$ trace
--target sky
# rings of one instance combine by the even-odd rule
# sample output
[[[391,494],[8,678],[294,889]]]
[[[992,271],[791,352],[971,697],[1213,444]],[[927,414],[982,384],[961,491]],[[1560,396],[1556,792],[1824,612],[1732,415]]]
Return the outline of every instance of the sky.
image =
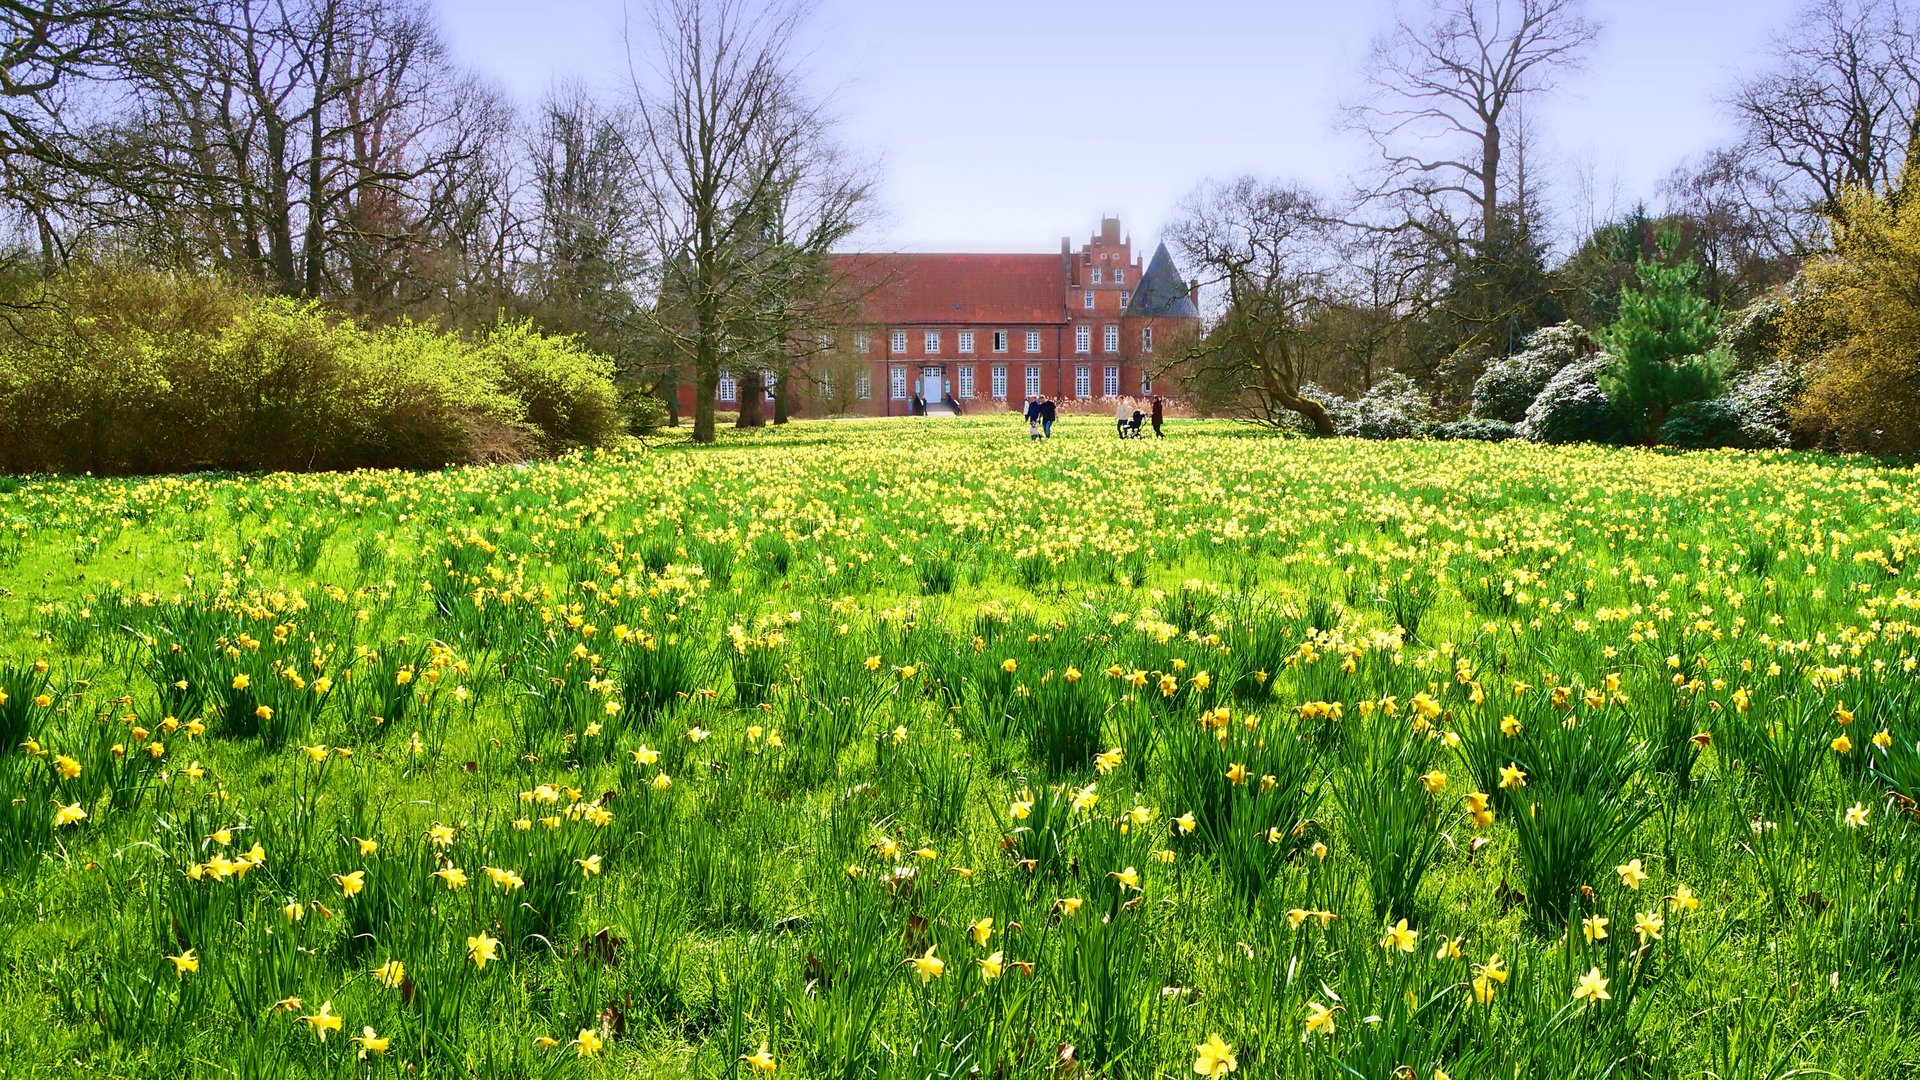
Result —
[[[1182,199],[1204,181],[1254,173],[1341,193],[1371,162],[1368,149],[1340,129],[1341,104],[1364,92],[1360,77],[1371,41],[1393,25],[1395,0],[818,0],[800,63],[836,118],[840,142],[878,167],[880,215],[858,246],[900,251],[1053,251],[1065,235],[1082,242],[1104,216],[1118,216],[1138,247],[1150,248]],[[1722,101],[1741,75],[1763,69],[1770,41],[1784,31],[1803,0],[1588,0],[1588,13],[1603,29],[1584,66],[1529,109],[1547,160],[1548,193],[1563,231],[1658,198],[1660,183],[1675,167],[1732,138],[1733,124]],[[558,80],[578,80],[618,96],[629,84],[627,13],[623,0],[437,0],[441,21],[456,59],[488,76],[514,98],[530,104]]]

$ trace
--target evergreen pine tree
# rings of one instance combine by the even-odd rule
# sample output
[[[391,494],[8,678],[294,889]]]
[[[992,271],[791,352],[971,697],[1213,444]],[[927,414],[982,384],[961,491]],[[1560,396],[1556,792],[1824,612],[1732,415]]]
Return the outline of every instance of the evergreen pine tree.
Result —
[[[1657,443],[1663,424],[1676,406],[1717,396],[1724,384],[1725,358],[1713,347],[1718,314],[1696,288],[1697,271],[1690,259],[1670,265],[1643,258],[1636,263],[1636,286],[1622,291],[1618,318],[1595,335],[1610,357],[1598,380],[1625,426],[1631,442]],[[1677,240],[1670,235],[1661,238],[1662,252],[1670,257]]]

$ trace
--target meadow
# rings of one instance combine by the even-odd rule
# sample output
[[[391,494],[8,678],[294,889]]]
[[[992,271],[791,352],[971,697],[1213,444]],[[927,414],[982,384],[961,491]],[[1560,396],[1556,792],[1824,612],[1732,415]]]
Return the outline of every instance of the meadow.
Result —
[[[1224,426],[1174,424],[1170,440],[1117,443],[1105,421],[1068,419],[1042,444],[1009,418],[800,424],[694,447],[671,440],[515,468],[0,483],[0,1073],[19,1076],[1300,1077],[1399,1080],[1542,1077],[1903,1078],[1920,1074],[1920,480],[1912,468],[1794,454],[1271,438]]]

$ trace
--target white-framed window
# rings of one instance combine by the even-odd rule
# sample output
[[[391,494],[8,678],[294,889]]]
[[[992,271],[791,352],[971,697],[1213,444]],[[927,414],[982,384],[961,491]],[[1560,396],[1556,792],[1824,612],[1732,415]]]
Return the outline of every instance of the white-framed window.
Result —
[[[1095,307],[1095,293],[1091,290],[1085,290],[1083,294],[1083,305],[1086,310],[1093,310]]]
[[[773,400],[776,395],[777,381],[776,374],[771,371],[764,372],[764,386],[765,396],[767,400]]]
[[[719,401],[731,403],[737,401],[737,381],[731,373],[724,371],[720,373],[717,395]]]
[[[1103,378],[1103,395],[1109,398],[1118,397],[1120,390],[1120,368],[1116,365],[1108,365],[1104,367]]]
[[[869,334],[863,332],[855,334],[854,339],[855,349],[858,354],[863,355],[869,354],[871,342]]]
[[[974,377],[974,369],[972,365],[962,365],[957,370],[957,396],[962,399],[973,399],[975,390]]]
[[[896,330],[891,333],[891,351],[896,354],[904,353],[907,348],[907,333],[903,330]]]
[[[1119,352],[1119,327],[1115,324],[1109,324],[1104,327],[1103,334],[1103,351],[1110,354]]]
[[[1004,353],[1008,351],[1008,332],[1004,330],[992,331],[992,351],[996,353]]]
[[[1154,346],[1154,340],[1153,327],[1149,325],[1142,328],[1142,347],[1144,352],[1152,353]]]
[[[958,351],[962,354],[972,354],[974,350],[974,333],[970,331],[960,331],[958,335]]]
[[[1091,369],[1089,365],[1082,364],[1075,367],[1074,380],[1074,389],[1075,397],[1083,400],[1091,397]]]
[[[864,373],[857,376],[855,382],[855,389],[857,400],[869,400],[871,396],[871,383],[870,376]]]
[[[1150,370],[1143,369],[1141,377],[1141,394],[1150,396],[1153,392],[1153,382],[1152,375]]]
[[[1027,364],[1025,372],[1025,392],[1027,397],[1038,397],[1041,392],[1041,366],[1036,364]]]
[[[1102,284],[1102,268],[1096,267],[1091,270],[1091,284]]]
[[[991,369],[991,396],[997,400],[1005,400],[1007,396],[1007,364],[994,364]]]
[[[1037,331],[1027,331],[1025,337],[1025,351],[1030,354],[1035,354],[1039,352],[1041,348],[1041,333]]]
[[[1129,303],[1131,294],[1129,290],[1122,290],[1120,294],[1120,306],[1124,312]]]
[[[830,351],[833,347],[834,341],[832,335],[827,333],[821,333],[816,336],[816,341],[817,351],[824,353]]]
[[[1091,349],[1090,327],[1083,324],[1075,327],[1075,345],[1077,353],[1088,353]]]
[[[930,355],[939,354],[941,347],[941,333],[937,331],[926,331],[924,335],[925,352]]]
[[[907,372],[904,366],[893,366],[890,373],[890,393],[893,400],[905,400],[907,396]]]
[[[1125,276],[1126,270],[1122,267],[1117,267],[1114,269],[1113,280],[1115,284],[1125,284]]]

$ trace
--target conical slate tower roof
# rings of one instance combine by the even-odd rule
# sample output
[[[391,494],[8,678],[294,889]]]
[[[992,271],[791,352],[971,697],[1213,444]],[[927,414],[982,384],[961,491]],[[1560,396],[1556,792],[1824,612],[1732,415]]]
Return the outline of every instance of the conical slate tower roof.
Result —
[[[1137,288],[1133,293],[1124,316],[1199,318],[1199,312],[1176,268],[1166,246],[1162,241],[1151,260]]]

